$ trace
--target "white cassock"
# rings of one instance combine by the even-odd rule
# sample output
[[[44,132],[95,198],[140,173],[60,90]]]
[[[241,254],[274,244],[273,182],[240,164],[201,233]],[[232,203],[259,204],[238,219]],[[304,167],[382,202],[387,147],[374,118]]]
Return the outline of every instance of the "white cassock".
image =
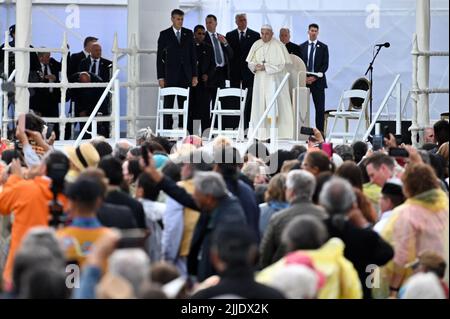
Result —
[[[273,39],[265,44],[261,39],[254,43],[247,58],[248,66],[251,71],[255,74],[250,124],[250,128],[254,129],[262,117],[280,84],[286,74],[286,64],[291,64],[291,58],[285,46],[279,40]],[[265,120],[258,131],[257,138],[265,140],[270,137],[271,120],[276,117],[276,127],[278,130],[278,137],[281,139],[293,139],[294,116],[289,89],[289,85],[287,82],[278,97],[272,112],[269,114],[269,118]],[[256,71],[257,64],[264,64],[266,71]]]

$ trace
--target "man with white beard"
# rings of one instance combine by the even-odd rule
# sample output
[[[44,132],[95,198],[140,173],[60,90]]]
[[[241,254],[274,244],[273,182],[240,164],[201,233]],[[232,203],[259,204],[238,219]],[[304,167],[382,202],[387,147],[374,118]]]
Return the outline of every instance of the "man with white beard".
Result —
[[[264,25],[261,29],[261,39],[254,43],[247,58],[248,66],[255,76],[250,127],[254,129],[262,117],[275,93],[286,74],[286,65],[292,63],[289,53],[283,43],[273,38],[273,28],[269,25]],[[257,133],[257,138],[261,140],[268,140],[270,133],[271,120],[275,120],[279,139],[292,139],[294,122],[293,120],[294,116],[288,85],[285,85],[278,97],[272,112],[269,113],[269,117],[264,121]]]

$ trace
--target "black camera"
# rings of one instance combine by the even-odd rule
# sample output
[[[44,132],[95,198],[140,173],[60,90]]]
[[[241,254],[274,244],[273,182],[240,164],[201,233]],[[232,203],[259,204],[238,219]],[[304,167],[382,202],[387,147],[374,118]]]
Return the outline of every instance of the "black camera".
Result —
[[[67,165],[60,163],[51,163],[48,169],[47,176],[52,179],[51,190],[53,195],[53,199],[49,202],[49,209],[50,217],[49,226],[54,228],[58,228],[65,225],[67,220],[67,216],[65,215],[64,210],[62,203],[58,201],[58,194],[62,193],[64,189],[65,177],[68,170]]]

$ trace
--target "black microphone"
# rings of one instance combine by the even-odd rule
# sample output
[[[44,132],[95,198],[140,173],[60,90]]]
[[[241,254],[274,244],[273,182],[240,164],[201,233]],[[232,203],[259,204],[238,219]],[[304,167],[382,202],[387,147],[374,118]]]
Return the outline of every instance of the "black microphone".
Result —
[[[376,44],[375,47],[384,47],[388,48],[392,45],[388,42],[387,42],[383,44]]]

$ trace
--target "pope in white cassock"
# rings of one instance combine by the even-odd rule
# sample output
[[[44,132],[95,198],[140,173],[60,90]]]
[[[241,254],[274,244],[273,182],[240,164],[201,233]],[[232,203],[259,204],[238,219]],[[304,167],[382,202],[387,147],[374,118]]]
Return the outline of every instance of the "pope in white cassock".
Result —
[[[250,125],[251,130],[255,128],[262,117],[279,86],[286,74],[286,65],[292,63],[290,56],[284,44],[273,38],[273,31],[271,26],[266,25],[261,28],[261,39],[254,43],[246,60],[249,68],[255,75]],[[292,139],[293,135],[294,119],[294,113],[289,92],[288,84],[286,84],[279,95],[272,112],[269,113],[269,118],[264,121],[257,133],[257,138],[261,140],[265,140],[269,139],[271,122],[275,116],[279,139]]]

